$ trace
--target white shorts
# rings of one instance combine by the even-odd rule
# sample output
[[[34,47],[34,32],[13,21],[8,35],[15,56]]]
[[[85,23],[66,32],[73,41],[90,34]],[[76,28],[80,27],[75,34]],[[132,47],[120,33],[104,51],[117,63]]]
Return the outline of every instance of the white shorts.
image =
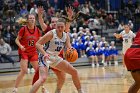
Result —
[[[126,44],[128,45],[123,45],[122,52],[124,55],[129,47],[130,49],[131,44]]]
[[[58,65],[63,59],[64,58],[62,58],[57,55],[50,55],[50,59],[46,60],[46,62],[43,58],[43,56],[42,54],[39,58],[39,66],[45,66],[50,67],[48,66],[54,67]]]

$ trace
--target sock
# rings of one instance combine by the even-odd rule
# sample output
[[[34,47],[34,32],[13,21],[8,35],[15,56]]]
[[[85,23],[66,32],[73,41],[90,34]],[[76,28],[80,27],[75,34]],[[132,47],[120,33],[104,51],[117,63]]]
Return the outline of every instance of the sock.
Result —
[[[83,89],[78,89],[78,91],[77,89],[78,93],[85,93],[81,90]]]

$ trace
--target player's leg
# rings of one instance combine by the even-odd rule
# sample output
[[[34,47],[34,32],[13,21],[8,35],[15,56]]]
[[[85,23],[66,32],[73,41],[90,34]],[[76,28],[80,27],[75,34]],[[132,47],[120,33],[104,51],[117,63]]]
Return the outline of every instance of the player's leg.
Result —
[[[81,89],[81,85],[79,77],[78,72],[73,66],[66,61],[64,60],[62,60],[55,68],[59,69],[60,71],[64,71],[69,74],[72,75],[72,79],[74,84],[78,91],[78,93],[83,93]]]
[[[30,60],[29,60],[35,71],[35,75],[34,73],[32,84],[34,84],[39,78],[39,71],[38,58],[38,54],[37,53],[35,54],[30,57]]]
[[[33,77],[32,86],[39,78],[39,66],[35,71],[35,73]]]
[[[52,68],[53,72],[56,74],[57,78],[57,87],[55,93],[61,93],[61,90],[64,84],[66,77],[66,73],[62,71],[60,71],[56,69]]]
[[[27,72],[28,60],[24,59],[21,59],[20,64],[20,71],[15,81],[15,86],[13,87],[15,87],[13,91],[13,93],[17,93],[17,89],[19,85],[25,74],[27,74],[28,70]]]
[[[140,71],[135,71],[137,72],[131,72],[131,74],[133,78],[135,81],[131,86],[128,91],[128,93],[137,93],[140,88]]]
[[[30,93],[36,93],[40,86],[46,81],[48,73],[48,67],[42,67],[44,66],[40,67],[39,66],[39,70],[40,74],[39,72],[39,78],[33,85],[30,91]]]

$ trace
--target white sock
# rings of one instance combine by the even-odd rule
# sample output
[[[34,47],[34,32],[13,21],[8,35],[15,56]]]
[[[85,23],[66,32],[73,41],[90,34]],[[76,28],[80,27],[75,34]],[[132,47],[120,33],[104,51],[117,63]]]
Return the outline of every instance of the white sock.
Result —
[[[84,93],[82,89],[78,89],[78,93]]]

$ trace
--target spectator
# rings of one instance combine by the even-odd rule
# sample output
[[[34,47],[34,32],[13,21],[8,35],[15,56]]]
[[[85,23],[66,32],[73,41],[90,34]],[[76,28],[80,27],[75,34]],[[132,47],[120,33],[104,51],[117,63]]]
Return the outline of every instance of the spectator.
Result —
[[[11,41],[11,30],[10,32],[11,29],[9,24],[4,32],[4,39],[9,45]]]
[[[15,6],[15,10],[17,13],[17,15],[20,11],[20,10],[24,4],[25,3],[21,0],[16,0]]]
[[[96,61],[96,66],[99,67],[98,59],[97,58],[95,50],[92,44],[90,44],[88,48],[87,46],[86,52],[87,56],[91,62],[92,63],[92,67],[95,67],[95,63]],[[95,62],[94,63],[94,61],[95,61]]]
[[[98,60],[101,59],[102,63],[105,63],[103,52],[103,49],[99,43],[97,43],[97,46],[95,50],[96,54]]]
[[[15,27],[16,26],[12,26],[10,33],[11,31],[11,37],[10,41],[11,39],[10,45],[13,45],[11,46],[12,48],[13,49],[17,49],[17,44],[16,46],[15,40],[17,36],[17,31]]]
[[[21,8],[20,12],[20,16],[21,16],[25,18],[27,16],[28,12],[25,5],[24,4]]]
[[[109,44],[106,42],[103,48],[103,59],[105,62],[104,61],[104,66],[108,66],[107,65],[109,62],[110,55],[109,54]]]
[[[113,41],[111,41],[111,44],[109,48],[110,53],[109,51],[110,55],[110,60],[109,58],[110,62],[109,60],[109,65],[111,65],[111,61],[113,60],[115,65],[118,65],[117,56],[118,58],[118,50],[116,49],[115,42]]]
[[[36,15],[37,13],[37,7],[38,6],[34,5],[35,6],[30,9],[30,14],[32,14]]]
[[[29,2],[27,6],[27,10],[30,11],[33,7],[34,9],[35,4],[34,0],[29,0]]]
[[[6,43],[3,39],[4,38],[0,38],[0,62],[5,62],[3,61],[8,60],[10,63],[11,61],[14,66],[14,62],[13,59],[9,56],[11,55],[9,55],[12,49],[11,49],[10,45]],[[2,60],[3,59],[5,60]]]
[[[0,22],[0,38],[3,37],[3,30],[4,32],[2,24]]]
[[[107,17],[106,21],[107,23],[107,27],[109,28],[113,28],[115,25],[114,21],[115,23],[115,21],[112,14],[109,14]]]
[[[123,30],[124,28],[124,22],[121,22],[119,25],[118,30],[119,32]]]
[[[129,25],[131,30],[133,30],[133,26],[134,26],[131,20],[129,20],[128,25]]]
[[[82,10],[83,13],[85,14],[89,14],[90,10],[89,12],[89,8],[88,4],[85,4]]]
[[[74,0],[73,5],[74,8],[78,8],[79,4],[78,0]]]

